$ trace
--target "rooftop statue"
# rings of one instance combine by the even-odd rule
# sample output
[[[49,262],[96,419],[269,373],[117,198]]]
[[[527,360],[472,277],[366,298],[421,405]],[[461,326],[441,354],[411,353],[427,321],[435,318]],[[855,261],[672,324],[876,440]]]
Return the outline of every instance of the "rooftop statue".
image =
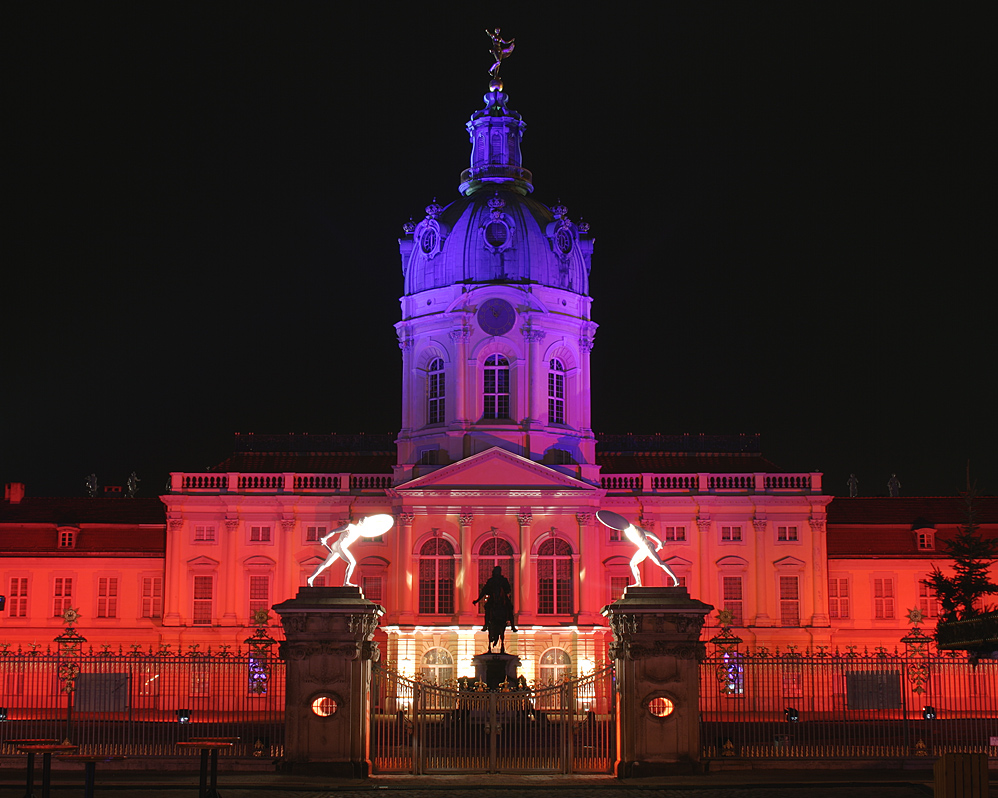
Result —
[[[672,578],[674,587],[680,586],[678,578],[660,558],[657,551],[662,549],[663,544],[657,537],[642,528],[632,524],[619,514],[609,511],[601,510],[596,514],[599,521],[610,528],[620,531],[638,548],[630,562],[630,567],[634,581],[633,586],[641,586],[641,577],[637,565],[649,558]],[[652,540],[655,545],[654,550],[651,544]]]
[[[899,497],[900,495],[901,484],[896,475],[897,474],[893,472],[888,484],[889,497]]]
[[[500,38],[500,28],[496,28],[493,32],[486,30],[486,34],[492,39],[492,46],[491,51],[492,55],[495,60],[489,71],[494,79],[498,79],[498,74],[502,61],[506,58],[513,52],[515,39],[507,41]]]
[[[851,474],[847,482],[850,497],[858,497],[858,491],[859,481],[855,474]]]
[[[334,530],[321,539],[321,542],[330,552],[326,559],[307,580],[308,586],[312,586],[315,579],[338,559],[343,559],[347,565],[344,580],[344,586],[357,586],[350,580],[358,563],[348,547],[359,538],[374,538],[383,535],[392,527],[394,520],[389,514],[378,514],[365,517],[354,523],[349,524]],[[330,545],[327,541],[338,533],[339,537]]]

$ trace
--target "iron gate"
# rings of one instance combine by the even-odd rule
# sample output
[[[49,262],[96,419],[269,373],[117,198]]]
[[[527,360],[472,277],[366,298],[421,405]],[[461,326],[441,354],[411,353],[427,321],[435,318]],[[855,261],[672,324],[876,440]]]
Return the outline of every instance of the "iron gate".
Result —
[[[375,674],[372,697],[371,756],[374,771],[382,773],[562,773],[610,773],[614,762],[613,673],[610,668],[587,676],[536,689],[518,690],[468,690],[432,684],[380,668]]]

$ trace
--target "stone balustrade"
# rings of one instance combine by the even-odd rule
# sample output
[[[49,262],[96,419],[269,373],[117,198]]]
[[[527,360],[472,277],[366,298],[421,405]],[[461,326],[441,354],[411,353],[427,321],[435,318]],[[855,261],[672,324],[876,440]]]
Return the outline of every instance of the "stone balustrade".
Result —
[[[239,472],[217,473],[195,473],[173,472],[170,481],[170,492],[177,494],[230,494],[234,493],[263,494],[342,494],[371,492],[382,493],[392,485],[392,476],[388,474],[318,473],[251,473]]]
[[[599,485],[611,494],[618,493],[632,494],[733,493],[777,494],[782,493],[821,493],[821,472],[793,473],[667,473],[603,474]]]

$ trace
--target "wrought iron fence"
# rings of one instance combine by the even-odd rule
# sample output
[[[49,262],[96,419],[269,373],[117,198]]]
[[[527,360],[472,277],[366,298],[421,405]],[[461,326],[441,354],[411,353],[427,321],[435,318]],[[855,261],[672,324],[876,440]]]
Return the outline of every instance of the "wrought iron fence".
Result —
[[[284,754],[285,665],[266,646],[202,651],[195,645],[182,652],[166,647],[143,651],[135,644],[130,650],[88,649],[11,651],[0,648],[0,756],[17,753],[8,741],[18,739],[67,739],[78,745],[80,753],[165,757],[190,756],[174,744],[195,737],[239,737],[239,741],[222,756],[272,758]]]
[[[929,654],[927,639],[917,628],[908,636],[904,654],[880,648],[872,653],[835,652],[769,654],[764,648],[752,654],[739,652],[734,645],[720,646],[716,654],[702,661],[700,692],[701,738],[704,758],[839,758],[934,757],[949,752],[979,752],[998,758],[998,662],[987,660],[975,665],[965,656]]]
[[[603,773],[611,771],[613,760],[613,677],[611,669],[537,689],[487,690],[442,686],[402,676],[384,668],[374,674],[371,743],[372,764],[378,773],[399,772],[419,774],[455,772],[502,772]]]

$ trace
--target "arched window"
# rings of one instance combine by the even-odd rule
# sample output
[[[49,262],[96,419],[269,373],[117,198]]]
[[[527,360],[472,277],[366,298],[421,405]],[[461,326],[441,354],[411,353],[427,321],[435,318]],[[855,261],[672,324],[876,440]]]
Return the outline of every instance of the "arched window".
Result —
[[[479,550],[479,590],[490,578],[494,567],[499,566],[502,570],[502,574],[508,579],[515,590],[514,579],[514,568],[513,549],[510,543],[502,538],[494,537],[483,543]],[[484,602],[478,606],[480,613],[484,611]]]
[[[440,685],[446,684],[454,679],[454,665],[452,655],[445,649],[437,647],[430,649],[423,655],[421,673],[425,681]]]
[[[430,364],[428,370],[428,391],[427,424],[433,424],[443,423],[445,419],[445,381],[444,362],[442,358],[434,358]]]
[[[548,388],[548,422],[554,424],[565,424],[565,369],[561,360],[554,358],[549,361]]]
[[[509,372],[509,363],[506,357],[497,354],[489,357],[485,363],[483,387],[484,407],[483,418],[488,419],[510,419]]]
[[[558,538],[552,538],[543,542],[538,549],[537,569],[538,577],[538,614],[572,614],[572,596],[573,564],[571,548],[567,542]]]
[[[452,614],[454,610],[454,549],[450,542],[442,538],[432,538],[425,543],[420,550],[418,587],[419,595],[419,613],[424,614]]]
[[[541,656],[539,662],[539,677],[542,684],[547,684],[560,681],[571,674],[571,656],[561,648],[548,648]]]

